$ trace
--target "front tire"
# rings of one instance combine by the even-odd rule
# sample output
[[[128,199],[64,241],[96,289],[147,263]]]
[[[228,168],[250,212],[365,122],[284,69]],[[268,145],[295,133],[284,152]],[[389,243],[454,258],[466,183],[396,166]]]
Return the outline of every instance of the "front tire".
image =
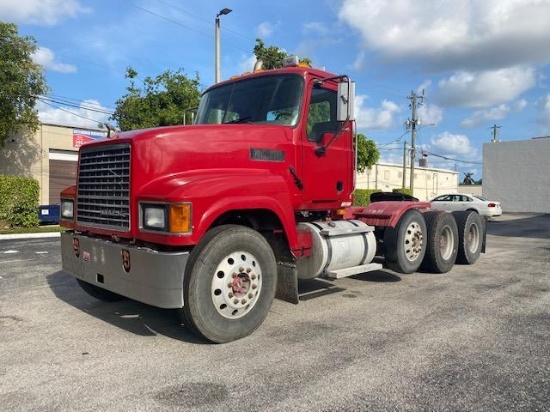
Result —
[[[386,228],[384,236],[385,260],[388,268],[396,272],[407,274],[415,272],[420,266],[423,260],[426,250],[425,244],[426,230],[426,224],[422,214],[418,210],[412,209],[403,214],[395,228]]]
[[[186,325],[203,338],[215,343],[224,343],[239,339],[249,335],[261,325],[268,313],[274,298],[277,280],[277,270],[275,256],[269,244],[261,234],[247,227],[235,225],[223,225],[210,230],[192,252],[187,265],[184,280],[184,306],[180,311]]]
[[[426,255],[422,264],[421,268],[426,271],[434,273],[445,273],[449,271],[453,268],[458,252],[458,231],[456,222],[454,218],[450,213],[437,211],[429,211],[424,213],[428,233],[427,242]]]

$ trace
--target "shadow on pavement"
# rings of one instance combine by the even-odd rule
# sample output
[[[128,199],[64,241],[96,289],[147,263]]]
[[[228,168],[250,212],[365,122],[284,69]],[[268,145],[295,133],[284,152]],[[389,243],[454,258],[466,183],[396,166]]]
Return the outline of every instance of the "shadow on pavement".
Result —
[[[524,217],[520,214],[516,215],[506,215],[506,219],[499,218],[488,221],[487,228],[487,235],[512,237],[529,238],[550,238],[550,215],[547,214]]]
[[[348,290],[338,286],[337,281],[333,281],[316,278],[312,279],[304,280],[299,281],[299,301],[305,301],[327,295],[345,292]],[[393,273],[382,270],[376,270],[356,275],[350,276],[351,279],[363,281],[380,283],[391,282],[397,282],[401,280],[401,278]]]
[[[197,337],[181,324],[175,310],[161,309],[128,299],[117,302],[103,302],[92,297],[82,290],[73,277],[62,272],[62,270],[46,276],[49,287],[57,298],[67,303],[75,308],[103,321],[139,336],[155,336],[159,334],[174,339],[197,344],[207,344],[207,342]]]

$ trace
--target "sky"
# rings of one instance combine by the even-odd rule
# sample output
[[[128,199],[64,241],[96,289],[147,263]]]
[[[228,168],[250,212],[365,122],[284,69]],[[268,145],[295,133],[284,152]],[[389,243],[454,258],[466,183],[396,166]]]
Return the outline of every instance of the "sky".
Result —
[[[358,131],[377,143],[383,162],[402,164],[404,142],[411,143],[410,129],[405,126],[412,117],[411,94],[419,95],[417,138],[418,157],[424,153],[430,167],[458,170],[460,178],[470,172],[476,180],[482,178],[483,144],[493,140],[495,130],[499,141],[523,140],[550,135],[550,0],[309,0],[261,2],[257,0],[0,0],[0,21],[18,24],[20,35],[32,36],[39,47],[33,59],[43,66],[50,91],[37,106],[42,122],[79,127],[97,127],[98,123],[106,122],[129,84],[124,73],[129,65],[138,72],[139,79],[156,76],[167,70],[182,70],[190,77],[199,76],[202,89],[214,84],[214,23],[216,14],[225,7],[233,11],[221,17],[221,80],[253,69],[253,49],[257,36],[268,46],[277,46],[291,54],[310,58],[313,65],[337,74],[348,74],[356,83],[356,115]]]

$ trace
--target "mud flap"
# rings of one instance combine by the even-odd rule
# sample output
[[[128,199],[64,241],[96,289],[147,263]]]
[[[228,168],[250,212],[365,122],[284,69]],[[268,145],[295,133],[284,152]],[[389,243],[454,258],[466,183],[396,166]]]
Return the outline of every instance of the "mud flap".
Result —
[[[294,304],[299,304],[298,285],[298,276],[296,263],[278,262],[278,278],[275,298]]]

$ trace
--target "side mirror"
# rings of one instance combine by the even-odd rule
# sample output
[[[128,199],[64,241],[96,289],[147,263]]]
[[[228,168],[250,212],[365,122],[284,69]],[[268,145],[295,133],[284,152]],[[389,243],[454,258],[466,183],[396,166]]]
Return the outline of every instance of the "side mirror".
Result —
[[[348,78],[343,78],[347,81],[342,82],[338,84],[337,116],[337,121],[342,122],[355,120],[354,114],[355,100],[355,82],[353,82]]]

